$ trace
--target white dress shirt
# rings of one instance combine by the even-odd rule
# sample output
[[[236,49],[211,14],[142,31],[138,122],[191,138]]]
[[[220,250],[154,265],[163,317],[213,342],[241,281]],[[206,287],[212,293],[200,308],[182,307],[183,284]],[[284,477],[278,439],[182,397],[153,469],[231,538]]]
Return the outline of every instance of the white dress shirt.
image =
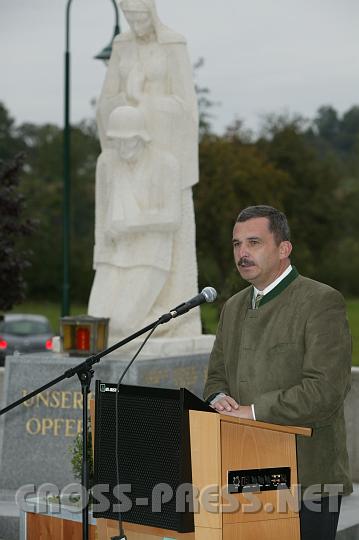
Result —
[[[255,304],[255,300],[258,294],[260,294],[264,296],[267,294],[277,286],[292,270],[292,265],[289,265],[287,269],[274,281],[269,285],[262,291],[261,291],[254,286],[253,285],[254,291],[254,292],[252,300],[252,307],[254,308]]]

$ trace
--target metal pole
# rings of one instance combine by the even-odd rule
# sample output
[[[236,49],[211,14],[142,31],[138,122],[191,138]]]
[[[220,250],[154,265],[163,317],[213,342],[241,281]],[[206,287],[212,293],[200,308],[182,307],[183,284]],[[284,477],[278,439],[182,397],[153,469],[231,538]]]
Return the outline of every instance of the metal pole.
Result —
[[[87,453],[88,455],[88,395],[90,391],[91,380],[94,373],[93,369],[86,369],[78,373],[78,376],[81,383],[83,403],[83,415],[82,438],[82,471],[81,475],[82,483],[82,496],[81,500],[82,506],[82,540],[88,540],[89,536],[89,498],[90,490],[89,467]]]
[[[70,137],[71,133],[70,116],[70,20],[70,7],[72,0],[68,0],[66,10],[66,33],[65,37],[66,45],[64,64],[64,120],[63,143],[64,148],[63,155],[63,185],[64,189],[63,204],[63,274],[62,297],[62,316],[66,316],[70,314],[70,249],[71,245],[70,238],[70,210],[71,188],[71,157],[70,152],[71,144]],[[115,24],[114,37],[120,32],[119,21],[119,13],[115,0],[111,0],[115,11]]]
[[[63,209],[63,278],[62,301],[62,316],[69,316],[70,308],[70,201],[71,187],[70,164],[71,157],[70,154],[70,66],[70,32],[69,27],[70,11],[70,7],[72,0],[68,0],[66,11],[66,38],[65,61],[65,69],[64,78],[65,82],[64,93],[64,129],[63,136],[64,152],[63,156],[64,184]]]
[[[118,8],[116,4],[115,0],[111,0],[114,8],[115,14],[115,25],[114,36],[118,35],[120,33],[119,20],[119,13]]]
[[[70,210],[71,188],[71,156],[70,151],[71,145],[70,134],[71,136],[70,115],[70,8],[72,0],[68,0],[66,8],[65,36],[64,77],[64,119],[63,142],[63,185],[64,189],[63,200],[63,276],[62,299],[62,316],[67,316],[70,312]],[[82,384],[83,396],[83,450],[82,473],[82,484],[87,496],[89,493],[89,473],[87,459],[87,424],[88,420],[87,401],[87,397],[91,382],[92,370],[88,370],[79,376]],[[87,500],[82,512],[82,536],[83,540],[88,540],[89,526],[89,509],[88,500]],[[119,31],[119,20],[118,11],[115,0],[112,0],[115,10],[116,23],[115,28],[115,36]]]

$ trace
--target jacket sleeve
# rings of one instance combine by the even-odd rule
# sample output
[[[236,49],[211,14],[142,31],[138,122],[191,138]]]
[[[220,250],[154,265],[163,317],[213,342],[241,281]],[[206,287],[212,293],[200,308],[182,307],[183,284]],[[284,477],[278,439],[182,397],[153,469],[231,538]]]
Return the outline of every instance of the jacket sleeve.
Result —
[[[223,335],[222,331],[225,305],[222,310],[217,330],[216,337],[209,361],[207,380],[205,386],[203,394],[204,399],[206,400],[214,394],[222,392],[229,395],[229,391],[223,357]]]
[[[285,390],[275,390],[261,395],[254,403],[255,416],[257,420],[282,424],[293,424],[306,426],[319,427],[330,423],[330,418],[343,405],[344,399],[350,388],[351,368],[351,338],[347,319],[344,299],[341,294],[333,289],[327,289],[317,296],[312,304],[311,311],[306,323],[305,334],[305,348],[302,371],[302,379],[300,383]]]

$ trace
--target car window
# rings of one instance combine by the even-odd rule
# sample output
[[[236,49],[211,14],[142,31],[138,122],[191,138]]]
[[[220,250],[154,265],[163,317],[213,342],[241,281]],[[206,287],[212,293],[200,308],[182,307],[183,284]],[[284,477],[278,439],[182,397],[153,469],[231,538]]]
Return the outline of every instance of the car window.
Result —
[[[50,333],[50,329],[47,323],[38,321],[19,320],[21,321],[6,321],[1,324],[0,329],[3,333],[5,333],[22,336],[27,335],[37,335],[46,333]]]

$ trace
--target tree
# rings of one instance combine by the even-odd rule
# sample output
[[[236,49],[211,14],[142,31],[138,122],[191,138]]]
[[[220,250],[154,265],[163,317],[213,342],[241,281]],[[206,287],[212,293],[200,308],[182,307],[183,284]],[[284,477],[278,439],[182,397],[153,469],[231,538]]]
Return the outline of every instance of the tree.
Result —
[[[11,309],[14,305],[23,301],[25,297],[26,287],[24,279],[24,271],[29,265],[29,252],[18,248],[18,242],[20,238],[29,236],[34,230],[35,222],[29,219],[25,219],[23,215],[25,208],[25,201],[23,196],[19,191],[20,177],[20,173],[23,163],[23,156],[17,155],[14,160],[5,162],[0,162],[0,251],[1,255],[0,262],[0,310],[5,311]]]
[[[328,106],[323,106],[318,109],[317,114],[313,122],[313,127],[318,137],[323,139],[335,146],[340,132],[340,121],[338,117],[337,111],[332,107]]]
[[[205,136],[202,140],[199,153],[200,163],[200,183],[194,188],[197,234],[197,248],[200,286],[211,284],[220,291],[222,300],[227,298],[244,285],[237,274],[232,255],[231,245],[233,224],[240,209],[252,205],[266,203],[283,209],[283,200],[288,187],[289,176],[275,167],[255,145],[243,142],[236,132],[225,137]]]
[[[341,164],[343,175],[348,168],[348,164],[351,169],[355,168],[358,172],[359,132],[359,106],[354,106],[346,112],[340,117],[335,109],[328,106],[318,108],[316,116],[312,122],[306,134],[311,143],[316,149],[320,156],[328,157],[329,154]]]
[[[298,117],[291,119],[280,117],[276,120],[272,118],[270,128],[267,133],[258,143],[269,159],[275,166],[288,174],[291,180],[289,184],[290,188],[287,192],[284,199],[284,208],[290,224],[294,246],[293,255],[293,260],[302,273],[314,278],[326,280],[322,272],[322,263],[337,233],[337,226],[340,215],[340,210],[337,191],[340,184],[340,174],[333,161],[329,157],[319,156],[316,150],[307,138],[305,130],[306,126],[304,121]]]
[[[62,275],[62,235],[63,175],[62,155],[63,141],[61,128],[51,124],[40,126],[29,124],[24,124],[18,128],[18,132],[25,143],[29,157],[24,178],[24,187],[29,203],[29,214],[39,220],[39,227],[29,244],[33,250],[32,267],[25,273],[30,286],[30,293],[33,298],[46,298],[56,300],[61,299]],[[94,196],[96,160],[100,150],[93,123],[84,122],[72,128],[71,141],[71,248],[70,264],[71,301],[87,302],[93,277],[92,262],[94,235]]]
[[[0,101],[0,159],[3,160],[13,159],[14,156],[22,151],[24,147],[21,141],[17,136],[17,134],[14,119],[10,115],[8,111],[4,105]]]
[[[201,86],[196,81],[195,86],[195,90],[197,97],[198,108],[199,116],[199,138],[200,140],[206,135],[210,134],[211,130],[211,121],[213,117],[212,111],[214,107],[218,106],[218,102],[214,102],[210,97],[210,91],[207,87]],[[198,70],[202,68],[204,64],[204,60],[201,56],[193,66],[194,74],[195,79],[198,73]]]

